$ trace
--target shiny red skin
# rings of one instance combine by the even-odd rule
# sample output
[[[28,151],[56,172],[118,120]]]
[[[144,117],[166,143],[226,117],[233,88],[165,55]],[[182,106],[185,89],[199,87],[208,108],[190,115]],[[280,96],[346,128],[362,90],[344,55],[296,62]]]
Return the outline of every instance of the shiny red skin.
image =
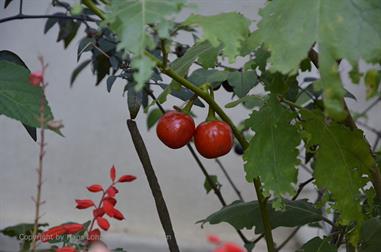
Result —
[[[195,130],[195,125],[194,121],[192,117],[184,113],[175,111],[169,111],[162,116],[157,124],[156,131],[159,138],[164,144],[173,149],[177,149],[182,147],[186,145],[192,138],[194,134]]]
[[[212,158],[216,158],[224,155],[228,153],[232,149],[234,141],[233,140],[233,133],[230,126],[226,123],[218,120],[202,122],[196,129],[196,132],[194,136],[195,145],[198,151],[203,157],[211,159]]]

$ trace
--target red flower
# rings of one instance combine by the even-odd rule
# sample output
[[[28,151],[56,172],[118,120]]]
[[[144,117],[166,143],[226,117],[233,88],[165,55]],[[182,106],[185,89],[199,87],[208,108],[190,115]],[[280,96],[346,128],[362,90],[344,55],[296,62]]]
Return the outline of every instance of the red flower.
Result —
[[[107,190],[107,194],[111,197],[114,197],[119,191],[116,187],[112,186]]]
[[[85,209],[96,205],[94,203],[92,200],[88,199],[81,200],[77,199],[78,200],[75,200],[77,204],[76,208],[79,209]]]
[[[217,245],[221,243],[222,242],[220,238],[216,235],[209,235],[208,237],[208,241],[213,244],[217,244]]]
[[[57,227],[53,227],[42,233],[41,232],[40,239],[42,242],[46,242],[50,240],[55,239],[60,236],[66,233],[66,229],[62,226],[55,226]]]
[[[124,220],[125,218],[123,214],[118,210],[114,208],[113,207],[112,213],[112,217],[118,220]]]
[[[113,165],[111,169],[110,170],[110,177],[113,182],[115,181],[116,175],[116,169],[114,165]]]
[[[113,217],[113,211],[114,207],[112,203],[110,201],[106,200],[104,200],[103,203],[103,207],[102,207],[105,213],[111,217]]]
[[[111,197],[106,197],[102,200],[105,201],[109,201],[114,207],[116,205],[117,201],[115,198]]]
[[[102,209],[104,208],[97,208],[93,210],[93,215],[95,218],[98,217],[102,217],[105,213],[106,212]]]
[[[87,236],[87,240],[92,241],[96,241],[100,239],[100,237],[101,233],[99,229],[94,229],[90,231]]]
[[[109,223],[105,218],[101,217],[97,217],[96,219],[98,226],[102,229],[106,231],[109,229],[110,225]]]
[[[88,186],[87,189],[91,192],[98,192],[103,191],[103,187],[101,185],[95,184],[94,185]]]
[[[131,175],[124,175],[120,177],[118,181],[119,182],[121,183],[126,182],[131,182],[135,180],[136,178],[135,176]]]
[[[245,250],[239,246],[231,242],[228,242],[226,243],[222,246],[214,250],[213,252],[244,252]]]
[[[54,251],[59,252],[76,252],[76,249],[72,247],[70,247],[64,246],[66,247],[58,248]]]
[[[32,85],[35,86],[40,86],[40,85],[43,81],[43,73],[40,71],[35,71],[37,72],[32,72],[29,76],[29,80]]]
[[[63,224],[62,226],[65,230],[66,232],[64,233],[69,234],[74,234],[83,230],[84,228],[85,227],[81,224],[75,223],[70,223],[68,224]]]

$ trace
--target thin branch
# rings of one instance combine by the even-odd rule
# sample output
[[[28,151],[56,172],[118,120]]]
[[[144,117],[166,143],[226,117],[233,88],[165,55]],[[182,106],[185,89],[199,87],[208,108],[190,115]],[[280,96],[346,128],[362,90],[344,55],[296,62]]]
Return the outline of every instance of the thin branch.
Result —
[[[280,251],[282,248],[286,246],[289,241],[294,237],[301,227],[300,225],[299,227],[295,228],[290,234],[276,249],[276,251]]]
[[[371,103],[368,107],[361,112],[359,113],[358,117],[360,117],[364,115],[374,107],[381,101],[381,97],[379,97]]]
[[[31,19],[41,19],[56,18],[61,20],[64,19],[77,20],[81,21],[94,22],[99,22],[99,20],[96,20],[92,18],[84,16],[67,16],[47,15],[29,15],[20,14],[16,15],[0,19],[0,23],[3,23],[14,20]]]
[[[19,15],[22,15],[23,9],[23,0],[20,0],[19,5]]]
[[[237,195],[240,200],[243,201],[244,201],[243,197],[242,197],[241,193],[235,184],[230,176],[221,162],[217,157],[215,160],[218,165],[221,169],[228,181]]]
[[[299,185],[298,189],[296,193],[292,198],[293,201],[297,199],[300,194],[303,190],[305,186],[306,186],[315,179],[313,177],[309,179],[304,182],[303,182],[300,184]]]
[[[151,163],[149,155],[144,142],[135,121],[130,119],[126,122],[133,141],[136,150],[143,167],[153,196],[155,201],[156,206],[160,221],[165,232],[169,249],[172,252],[180,252],[173,229],[168,209],[165,201],[158,181],[154,170]]]

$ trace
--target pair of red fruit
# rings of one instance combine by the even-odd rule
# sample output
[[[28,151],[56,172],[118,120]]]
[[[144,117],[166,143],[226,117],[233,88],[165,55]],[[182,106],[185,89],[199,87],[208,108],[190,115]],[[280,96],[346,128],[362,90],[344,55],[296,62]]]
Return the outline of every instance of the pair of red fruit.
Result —
[[[193,136],[196,148],[201,155],[206,158],[216,158],[227,154],[231,149],[233,145],[233,134],[230,126],[225,122],[217,120],[206,121],[202,123],[196,128],[192,117],[182,112],[173,111],[169,111],[161,117],[157,125],[156,131],[159,138],[164,144],[173,149],[177,149],[182,147],[189,143]]]

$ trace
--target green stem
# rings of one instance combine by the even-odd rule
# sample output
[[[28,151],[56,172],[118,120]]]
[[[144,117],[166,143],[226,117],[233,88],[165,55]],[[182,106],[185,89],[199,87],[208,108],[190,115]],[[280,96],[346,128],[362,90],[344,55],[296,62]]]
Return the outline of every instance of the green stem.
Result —
[[[92,0],[82,0],[82,4],[83,4],[89,8],[93,13],[103,20],[105,19],[105,15],[103,11],[96,6]]]

